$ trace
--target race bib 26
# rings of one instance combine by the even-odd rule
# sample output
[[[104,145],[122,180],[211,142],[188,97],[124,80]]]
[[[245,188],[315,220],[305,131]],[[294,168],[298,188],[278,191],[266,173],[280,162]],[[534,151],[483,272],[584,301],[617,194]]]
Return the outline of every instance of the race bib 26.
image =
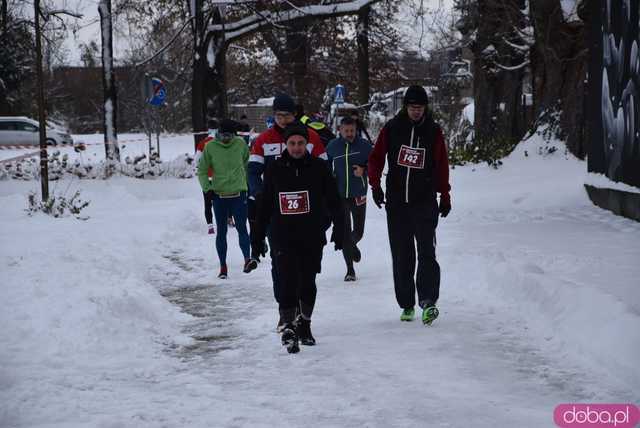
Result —
[[[310,209],[309,195],[309,191],[298,191],[294,192],[279,192],[280,212],[283,215],[293,215],[309,213]]]
[[[399,154],[397,163],[401,166],[420,169],[424,168],[426,152],[424,148],[412,148],[406,145],[402,145]]]

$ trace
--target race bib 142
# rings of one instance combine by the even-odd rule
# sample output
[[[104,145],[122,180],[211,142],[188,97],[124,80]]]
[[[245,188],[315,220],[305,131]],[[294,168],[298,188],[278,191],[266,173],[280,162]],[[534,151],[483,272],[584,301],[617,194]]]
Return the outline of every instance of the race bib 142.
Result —
[[[426,152],[424,148],[412,148],[403,144],[399,152],[398,161],[397,160],[398,165],[403,166],[410,168],[416,168],[420,169],[424,168]]]

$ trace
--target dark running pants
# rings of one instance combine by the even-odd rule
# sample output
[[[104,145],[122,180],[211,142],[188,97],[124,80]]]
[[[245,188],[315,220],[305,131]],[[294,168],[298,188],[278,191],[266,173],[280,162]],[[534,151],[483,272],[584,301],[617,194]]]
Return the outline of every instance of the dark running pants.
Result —
[[[436,259],[435,249],[436,245],[436,237],[435,232],[438,220],[438,211],[433,204],[400,204],[386,205],[388,230],[392,258],[394,285],[396,298],[400,307],[404,309],[413,308],[416,302],[415,298],[416,288],[418,295],[418,301],[421,307],[430,304],[435,304],[439,298],[440,278],[440,267]],[[417,275],[416,272],[416,245],[417,247]]]
[[[354,248],[362,238],[364,233],[366,210],[366,202],[360,205],[356,204],[356,198],[350,198],[346,199],[343,199],[343,205],[345,221],[345,225],[343,245],[343,255],[349,272],[353,272],[353,258]]]
[[[275,256],[278,275],[279,285],[276,291],[280,315],[284,323],[290,323],[294,321],[297,309],[303,318],[310,320],[314,309],[317,291],[316,282],[316,276],[320,269],[323,246],[313,249],[299,249],[277,250]]]
[[[204,213],[207,224],[213,224],[213,217],[212,206],[214,193],[213,191],[209,191],[207,192],[203,192],[204,204]]]
[[[231,215],[235,221],[235,228],[238,233],[239,241],[239,245],[245,259],[249,258],[250,254],[250,238],[247,229],[247,199],[246,192],[240,192],[238,196],[230,197],[220,196],[214,193],[213,200],[213,208],[215,213],[217,229],[216,242],[216,248],[221,265],[226,266],[227,242],[228,219]]]

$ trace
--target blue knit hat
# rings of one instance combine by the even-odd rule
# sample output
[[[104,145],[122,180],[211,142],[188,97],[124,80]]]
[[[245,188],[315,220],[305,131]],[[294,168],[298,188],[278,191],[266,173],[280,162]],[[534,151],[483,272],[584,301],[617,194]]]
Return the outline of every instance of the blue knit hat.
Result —
[[[296,105],[293,99],[289,95],[283,94],[279,94],[274,97],[273,106],[273,111],[281,111],[295,113],[296,111]]]

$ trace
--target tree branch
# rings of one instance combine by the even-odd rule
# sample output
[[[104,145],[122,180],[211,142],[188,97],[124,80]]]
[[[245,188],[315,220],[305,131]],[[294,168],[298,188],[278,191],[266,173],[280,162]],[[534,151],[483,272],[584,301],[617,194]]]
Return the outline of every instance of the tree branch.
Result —
[[[264,28],[264,27],[311,17],[320,18],[328,18],[352,14],[365,7],[381,1],[382,0],[354,0],[349,2],[325,5],[315,5],[299,7],[282,12],[267,12],[259,14],[255,14],[241,19],[235,22],[222,25],[211,25],[207,28],[209,32],[225,32],[227,42],[231,42]]]
[[[522,63],[518,65],[514,66],[506,66],[498,63],[494,61],[494,64],[499,68],[506,71],[516,71],[521,69],[529,65],[531,61],[527,59]]]
[[[135,65],[135,67],[139,67],[144,65],[150,62],[167,50],[177,39],[178,37],[190,23],[195,17],[192,17],[187,20],[173,37],[162,47],[154,54],[150,57]]]

